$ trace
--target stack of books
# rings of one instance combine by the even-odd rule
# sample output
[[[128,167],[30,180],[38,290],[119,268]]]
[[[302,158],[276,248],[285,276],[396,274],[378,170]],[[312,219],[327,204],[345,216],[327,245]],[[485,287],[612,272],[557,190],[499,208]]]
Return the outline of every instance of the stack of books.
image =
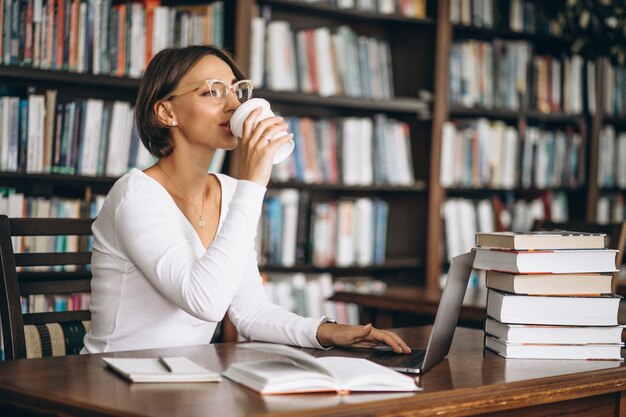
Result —
[[[621,360],[622,338],[625,307],[621,297],[611,293],[612,274],[616,272],[615,261],[617,251],[604,248],[605,235],[574,232],[537,232],[525,233],[501,232],[497,233],[477,233],[476,238],[476,253],[474,268],[486,271],[486,281],[488,289],[487,306],[487,318],[485,326],[485,347],[506,358],[563,359],[598,359]]]

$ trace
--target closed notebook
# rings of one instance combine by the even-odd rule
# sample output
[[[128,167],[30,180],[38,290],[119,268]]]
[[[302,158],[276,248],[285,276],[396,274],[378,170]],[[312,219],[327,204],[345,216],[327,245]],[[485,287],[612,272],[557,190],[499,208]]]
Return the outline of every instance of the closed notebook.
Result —
[[[287,346],[262,343],[248,343],[240,345],[238,349],[248,349],[275,356],[271,359],[258,360],[231,364],[223,374],[227,378],[250,388],[262,394],[283,394],[334,391],[341,394],[346,394],[352,391],[419,391],[414,379],[365,359],[341,357],[330,357],[316,358],[304,352]]]
[[[184,357],[165,357],[160,360],[157,358],[103,358],[108,367],[123,377],[133,382],[163,383],[182,382],[219,382],[221,379],[220,374],[209,370]]]

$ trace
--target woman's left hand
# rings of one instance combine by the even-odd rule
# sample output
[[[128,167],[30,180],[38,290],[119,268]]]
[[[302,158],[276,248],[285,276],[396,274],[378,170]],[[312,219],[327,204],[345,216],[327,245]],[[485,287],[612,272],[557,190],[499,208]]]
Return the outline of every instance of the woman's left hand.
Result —
[[[323,323],[318,330],[317,336],[319,343],[323,346],[338,346],[364,348],[371,348],[381,345],[386,345],[392,348],[395,353],[410,353],[411,349],[397,334],[391,331],[382,330],[375,328],[370,324],[363,326],[345,325],[334,323]]]

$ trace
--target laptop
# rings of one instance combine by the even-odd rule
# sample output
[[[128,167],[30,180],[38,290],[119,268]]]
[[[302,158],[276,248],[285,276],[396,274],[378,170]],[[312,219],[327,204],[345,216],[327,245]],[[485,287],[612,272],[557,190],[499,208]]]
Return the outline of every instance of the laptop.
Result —
[[[426,350],[422,349],[412,349],[412,353],[408,355],[397,354],[389,349],[375,350],[366,358],[372,361],[400,372],[406,373],[421,374],[427,371],[444,358],[449,352],[458,320],[471,273],[475,255],[474,251],[452,258],[447,280],[438,307],[433,327]]]

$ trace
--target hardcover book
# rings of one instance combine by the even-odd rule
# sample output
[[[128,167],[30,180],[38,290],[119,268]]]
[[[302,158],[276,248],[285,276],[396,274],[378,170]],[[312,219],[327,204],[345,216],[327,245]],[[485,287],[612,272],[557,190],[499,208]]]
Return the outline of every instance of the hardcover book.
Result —
[[[485,342],[485,346],[489,349],[506,358],[527,359],[578,359],[601,360],[623,360],[621,356],[621,350],[624,345],[618,344],[609,345],[593,344],[565,345],[551,344],[514,344],[505,342],[489,336],[487,336]]]
[[[578,273],[601,272],[617,272],[615,265],[617,250],[602,249],[578,250],[548,250],[524,251],[478,248],[474,263],[474,268],[478,269],[517,273]]]
[[[568,297],[515,295],[500,292],[490,289],[488,295],[487,315],[503,323],[524,324],[557,325],[590,326],[613,326],[626,323],[625,317],[619,317],[620,310],[624,310],[622,297],[614,295],[595,297]]]
[[[612,292],[611,283],[612,279],[612,275],[593,274],[515,274],[496,271],[487,271],[486,276],[486,286],[490,288],[516,294],[541,295],[593,295],[608,294]]]
[[[623,338],[624,326],[566,326],[544,325],[531,325],[509,324],[501,323],[491,318],[487,318],[485,324],[485,332],[503,341],[510,343],[522,344],[526,343],[535,344],[618,344],[623,343]]]
[[[476,233],[476,245],[480,247],[486,247],[521,250],[565,249],[601,249],[605,247],[605,234],[564,231],[537,231],[524,233],[512,232]]]

